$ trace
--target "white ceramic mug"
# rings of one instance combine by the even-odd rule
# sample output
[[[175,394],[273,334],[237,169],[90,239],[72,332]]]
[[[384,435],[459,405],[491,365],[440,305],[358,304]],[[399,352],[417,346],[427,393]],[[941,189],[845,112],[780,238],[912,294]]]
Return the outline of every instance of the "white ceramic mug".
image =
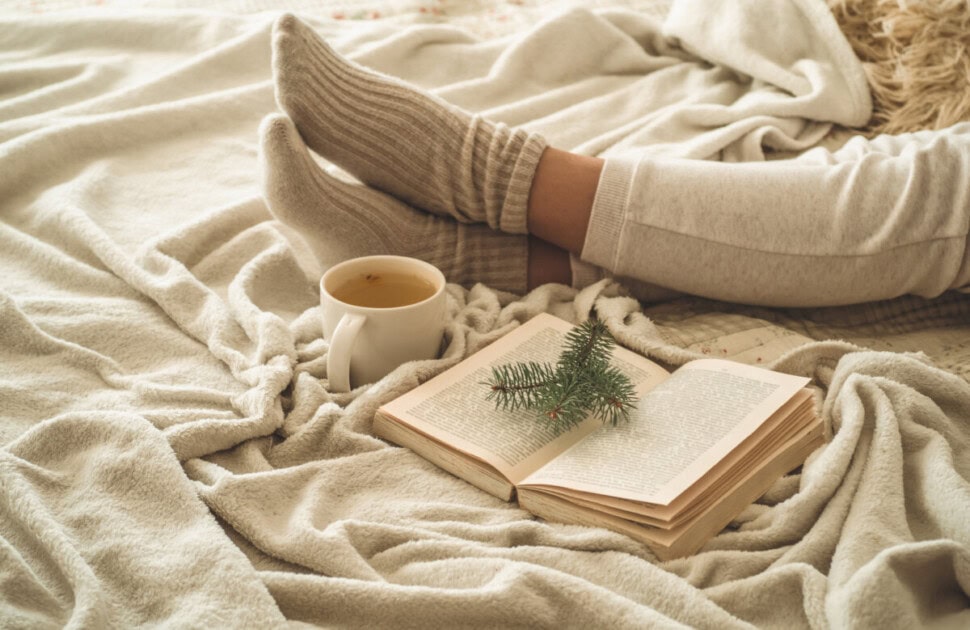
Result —
[[[414,258],[386,255],[379,255],[351,259],[331,267],[322,277],[320,283],[324,338],[329,341],[327,368],[330,391],[345,392],[362,384],[375,382],[406,361],[437,358],[443,334],[446,303],[445,278],[441,271],[429,263]],[[430,297],[414,303],[390,307],[372,307],[355,305],[336,298],[333,293],[356,278],[380,276],[387,273],[412,275],[431,283],[434,292]]]

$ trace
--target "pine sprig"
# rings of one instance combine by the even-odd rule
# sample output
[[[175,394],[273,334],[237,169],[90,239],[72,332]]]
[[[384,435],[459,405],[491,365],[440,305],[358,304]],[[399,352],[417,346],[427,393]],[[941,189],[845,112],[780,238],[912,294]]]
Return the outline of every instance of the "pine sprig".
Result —
[[[524,363],[506,364],[501,366],[493,367],[490,380],[485,383],[491,387],[486,399],[496,401],[496,407],[510,411],[514,411],[521,408],[532,408],[536,406],[536,401],[555,376],[555,370],[549,363],[528,362]]]
[[[536,409],[541,419],[554,423],[557,433],[571,428],[591,415],[614,426],[627,419],[636,402],[635,390],[628,377],[610,363],[615,342],[604,324],[595,320],[590,320],[568,332],[565,341],[565,348],[554,367],[547,363],[517,363],[493,367],[491,378],[485,383],[490,389],[487,399],[495,401],[496,407],[507,410]]]

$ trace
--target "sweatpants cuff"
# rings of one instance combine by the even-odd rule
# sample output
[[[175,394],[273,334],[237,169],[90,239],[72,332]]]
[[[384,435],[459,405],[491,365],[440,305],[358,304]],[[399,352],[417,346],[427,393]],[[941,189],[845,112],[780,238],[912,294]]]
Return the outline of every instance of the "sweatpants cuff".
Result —
[[[606,158],[594,199],[581,257],[585,261],[615,272],[620,238],[631,191],[639,160],[635,158],[624,157]]]

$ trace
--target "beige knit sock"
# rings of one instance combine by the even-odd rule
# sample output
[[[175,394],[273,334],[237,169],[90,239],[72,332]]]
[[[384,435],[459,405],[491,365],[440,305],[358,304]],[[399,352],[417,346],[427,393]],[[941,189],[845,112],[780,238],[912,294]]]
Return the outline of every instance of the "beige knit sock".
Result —
[[[366,186],[339,181],[322,170],[312,157],[291,120],[280,113],[265,117],[260,129],[263,193],[271,212],[280,220],[300,232],[322,263],[326,265],[357,256],[388,254],[411,256],[424,260],[441,269],[448,281],[469,286],[477,282],[514,293],[524,293],[527,288],[528,236],[501,233],[482,225],[467,225],[416,210],[396,199]]]
[[[290,115],[309,147],[372,187],[378,188],[418,208],[464,222],[485,222],[492,228],[515,234],[527,234],[526,209],[533,176],[546,143],[539,135],[491,122],[462,110],[433,95],[399,80],[364,68],[340,56],[307,25],[291,15],[283,15],[275,24],[273,34],[273,65],[278,105]]]

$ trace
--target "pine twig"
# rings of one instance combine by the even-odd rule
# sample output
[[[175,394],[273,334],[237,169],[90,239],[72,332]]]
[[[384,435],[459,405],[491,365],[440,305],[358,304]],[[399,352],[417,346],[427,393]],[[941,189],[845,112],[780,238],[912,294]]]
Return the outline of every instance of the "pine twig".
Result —
[[[513,411],[522,408],[533,408],[542,392],[554,378],[555,372],[552,366],[547,363],[528,362],[524,363],[506,364],[501,366],[493,367],[491,378],[483,384],[489,385],[490,390],[486,400],[496,400],[496,407],[504,410]]]
[[[567,333],[565,347],[555,367],[547,363],[517,363],[493,367],[491,378],[485,383],[490,389],[487,399],[495,400],[496,408],[512,411],[525,408],[538,410],[541,418],[554,424],[557,433],[570,429],[591,415],[613,426],[627,419],[636,402],[635,389],[628,377],[610,363],[615,342],[604,324],[595,320],[589,320]]]

